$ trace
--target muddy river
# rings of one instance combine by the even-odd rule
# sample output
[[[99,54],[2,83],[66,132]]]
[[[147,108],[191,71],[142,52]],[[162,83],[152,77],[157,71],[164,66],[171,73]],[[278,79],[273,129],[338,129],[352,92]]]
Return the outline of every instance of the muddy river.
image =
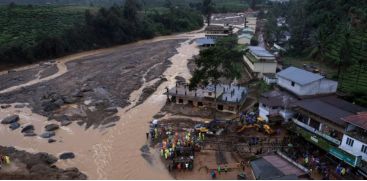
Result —
[[[147,143],[145,134],[148,129],[148,123],[157,112],[164,106],[166,99],[164,93],[166,87],[174,86],[176,76],[180,76],[187,79],[191,76],[187,66],[187,60],[200,52],[194,43],[191,43],[194,38],[204,37],[203,33],[192,32],[190,33],[154,38],[156,39],[137,42],[141,43],[171,39],[180,39],[184,38],[188,39],[177,48],[177,54],[170,58],[172,65],[164,72],[164,76],[169,80],[159,86],[152,96],[145,100],[145,102],[136,106],[137,101],[141,94],[144,87],[151,85],[157,80],[146,81],[142,80],[144,84],[141,88],[131,93],[130,98],[131,105],[124,108],[120,108],[117,114],[121,118],[114,127],[102,129],[90,129],[86,130],[74,122],[70,125],[66,127],[62,127],[57,132],[55,139],[61,140],[51,144],[47,143],[47,140],[36,137],[24,137],[19,130],[15,131],[11,131],[5,126],[0,126],[0,145],[7,146],[13,146],[17,148],[31,152],[48,152],[56,156],[63,152],[68,151],[74,152],[77,155],[75,159],[57,162],[57,166],[62,168],[71,167],[77,167],[88,176],[89,179],[172,179],[172,178],[160,160],[157,150],[151,149],[152,163],[147,162],[141,155],[140,148]],[[34,113],[28,108],[14,108],[15,103],[12,108],[4,109],[0,109],[0,120],[6,116],[14,113],[19,115],[21,119],[21,123],[30,123],[34,125],[36,130],[35,133],[40,134],[43,127],[47,124],[54,121],[47,121],[47,118]],[[31,81],[22,85],[12,87],[0,92],[7,92],[11,91],[45,81],[50,81],[68,71],[65,63],[93,54],[98,54],[100,51],[93,51],[67,57],[56,61],[59,71],[51,76]]]

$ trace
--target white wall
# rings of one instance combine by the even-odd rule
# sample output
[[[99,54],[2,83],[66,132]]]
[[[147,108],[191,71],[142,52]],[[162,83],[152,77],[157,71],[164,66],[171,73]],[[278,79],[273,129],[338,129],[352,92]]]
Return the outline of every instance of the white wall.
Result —
[[[300,96],[312,95],[321,94],[335,93],[337,88],[338,83],[337,82],[326,79],[321,79],[321,80],[310,83],[311,84],[302,85],[295,83],[293,87],[292,85],[292,81],[285,79],[281,77],[278,77],[278,79],[277,84],[282,87]]]
[[[255,68],[253,63],[244,55],[244,57],[243,55],[245,63],[249,66],[252,71],[254,71]]]
[[[367,154],[362,152],[361,151],[362,146],[363,144],[367,146],[367,143],[364,143],[347,135],[344,134],[343,137],[342,142],[340,146],[340,148],[356,156],[362,156],[362,159],[365,161],[367,161]],[[354,140],[353,146],[352,147],[346,144],[347,138]]]
[[[265,73],[276,73],[277,62],[265,61],[267,62],[255,62],[254,65],[255,69],[254,67],[254,72]]]
[[[277,79],[272,79],[265,76],[264,75],[263,80],[267,83],[265,84],[269,85],[277,83]]]

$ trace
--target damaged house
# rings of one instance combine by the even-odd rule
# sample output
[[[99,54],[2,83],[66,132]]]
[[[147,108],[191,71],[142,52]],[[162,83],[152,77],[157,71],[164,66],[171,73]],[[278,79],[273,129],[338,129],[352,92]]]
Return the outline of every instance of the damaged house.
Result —
[[[200,88],[194,90],[190,90],[187,84],[176,84],[176,86],[168,90],[167,94],[169,101],[178,104],[188,104],[197,107],[208,107],[213,108],[217,110],[232,113],[238,113],[240,109],[244,103],[248,92],[246,88],[241,86],[220,84],[216,85],[210,85]]]

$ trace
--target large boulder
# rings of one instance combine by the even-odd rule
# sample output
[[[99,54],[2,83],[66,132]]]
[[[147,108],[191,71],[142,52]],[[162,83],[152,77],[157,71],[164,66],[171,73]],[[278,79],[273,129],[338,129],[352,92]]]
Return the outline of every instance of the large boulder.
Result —
[[[45,138],[50,138],[54,136],[55,136],[55,132],[53,131],[47,131],[43,133],[40,135],[40,137]]]
[[[26,126],[22,128],[21,133],[33,133],[33,132],[35,129],[33,125],[26,125]]]
[[[32,137],[38,135],[36,133],[32,132],[29,132],[22,134],[26,137]]]
[[[75,154],[72,152],[66,152],[61,154],[60,153],[59,159],[66,160],[67,159],[71,159],[75,158]]]
[[[59,109],[60,107],[59,105],[54,103],[50,101],[44,101],[42,104],[43,109],[45,112],[49,112]]]
[[[57,162],[58,158],[50,154],[43,152],[39,152],[41,153],[37,153],[36,156],[42,161],[47,164],[53,164]]]
[[[6,109],[12,106],[10,105],[6,104],[8,105],[1,105],[0,108],[2,109]]]
[[[17,122],[13,122],[15,123],[11,123],[9,127],[11,130],[15,130],[19,128],[20,126],[21,125]]]
[[[64,103],[68,104],[72,104],[76,102],[78,100],[74,97],[70,96],[63,96],[63,98],[62,98],[64,102]]]
[[[59,129],[59,125],[55,124],[51,123],[53,124],[49,124],[45,126],[45,130],[48,131],[54,131],[58,129]]]
[[[1,124],[9,124],[19,121],[19,116],[17,115],[11,115],[13,116],[9,116],[5,118],[1,121]]]
[[[48,143],[52,143],[57,141],[56,140],[51,138],[49,140],[48,138]]]
[[[61,122],[61,126],[67,126],[71,124],[72,122],[68,120],[62,120]]]
[[[115,107],[111,107],[107,108],[103,111],[110,113],[117,113],[118,111],[119,110]]]

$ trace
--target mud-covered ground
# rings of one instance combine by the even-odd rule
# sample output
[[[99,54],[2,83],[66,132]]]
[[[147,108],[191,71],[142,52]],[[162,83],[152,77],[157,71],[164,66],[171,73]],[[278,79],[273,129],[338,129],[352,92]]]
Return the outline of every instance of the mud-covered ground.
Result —
[[[66,64],[68,71],[57,78],[5,93],[0,94],[0,104],[8,104],[18,102],[28,102],[34,112],[62,122],[64,119],[73,120],[78,120],[78,124],[86,124],[87,129],[92,126],[98,127],[101,124],[107,124],[118,120],[118,117],[114,116],[117,111],[116,107],[124,107],[130,104],[129,99],[130,93],[140,88],[143,83],[156,79],[160,82],[165,79],[161,75],[170,64],[169,58],[176,54],[176,49],[183,40],[166,40],[156,42],[131,44],[127,46],[120,46],[104,52],[104,51],[71,61]],[[7,73],[0,75],[0,90],[25,83],[31,80],[43,78],[53,74],[58,71],[55,62],[45,65],[41,65],[37,67],[26,70]],[[155,92],[146,88],[143,95],[138,102],[142,103],[151,93]],[[151,89],[158,86],[156,82]]]
[[[12,147],[6,147],[0,146],[0,155],[5,155],[10,157],[10,164],[2,164],[0,171],[0,179],[18,179],[20,180],[25,179],[29,180],[34,179],[45,179],[49,180],[54,179],[67,179],[65,180],[75,179],[79,180],[83,179],[87,179],[87,176],[79,171],[77,168],[73,168],[61,169],[53,165],[58,159],[54,156],[46,153],[40,153],[34,154],[23,151],[20,151]]]

